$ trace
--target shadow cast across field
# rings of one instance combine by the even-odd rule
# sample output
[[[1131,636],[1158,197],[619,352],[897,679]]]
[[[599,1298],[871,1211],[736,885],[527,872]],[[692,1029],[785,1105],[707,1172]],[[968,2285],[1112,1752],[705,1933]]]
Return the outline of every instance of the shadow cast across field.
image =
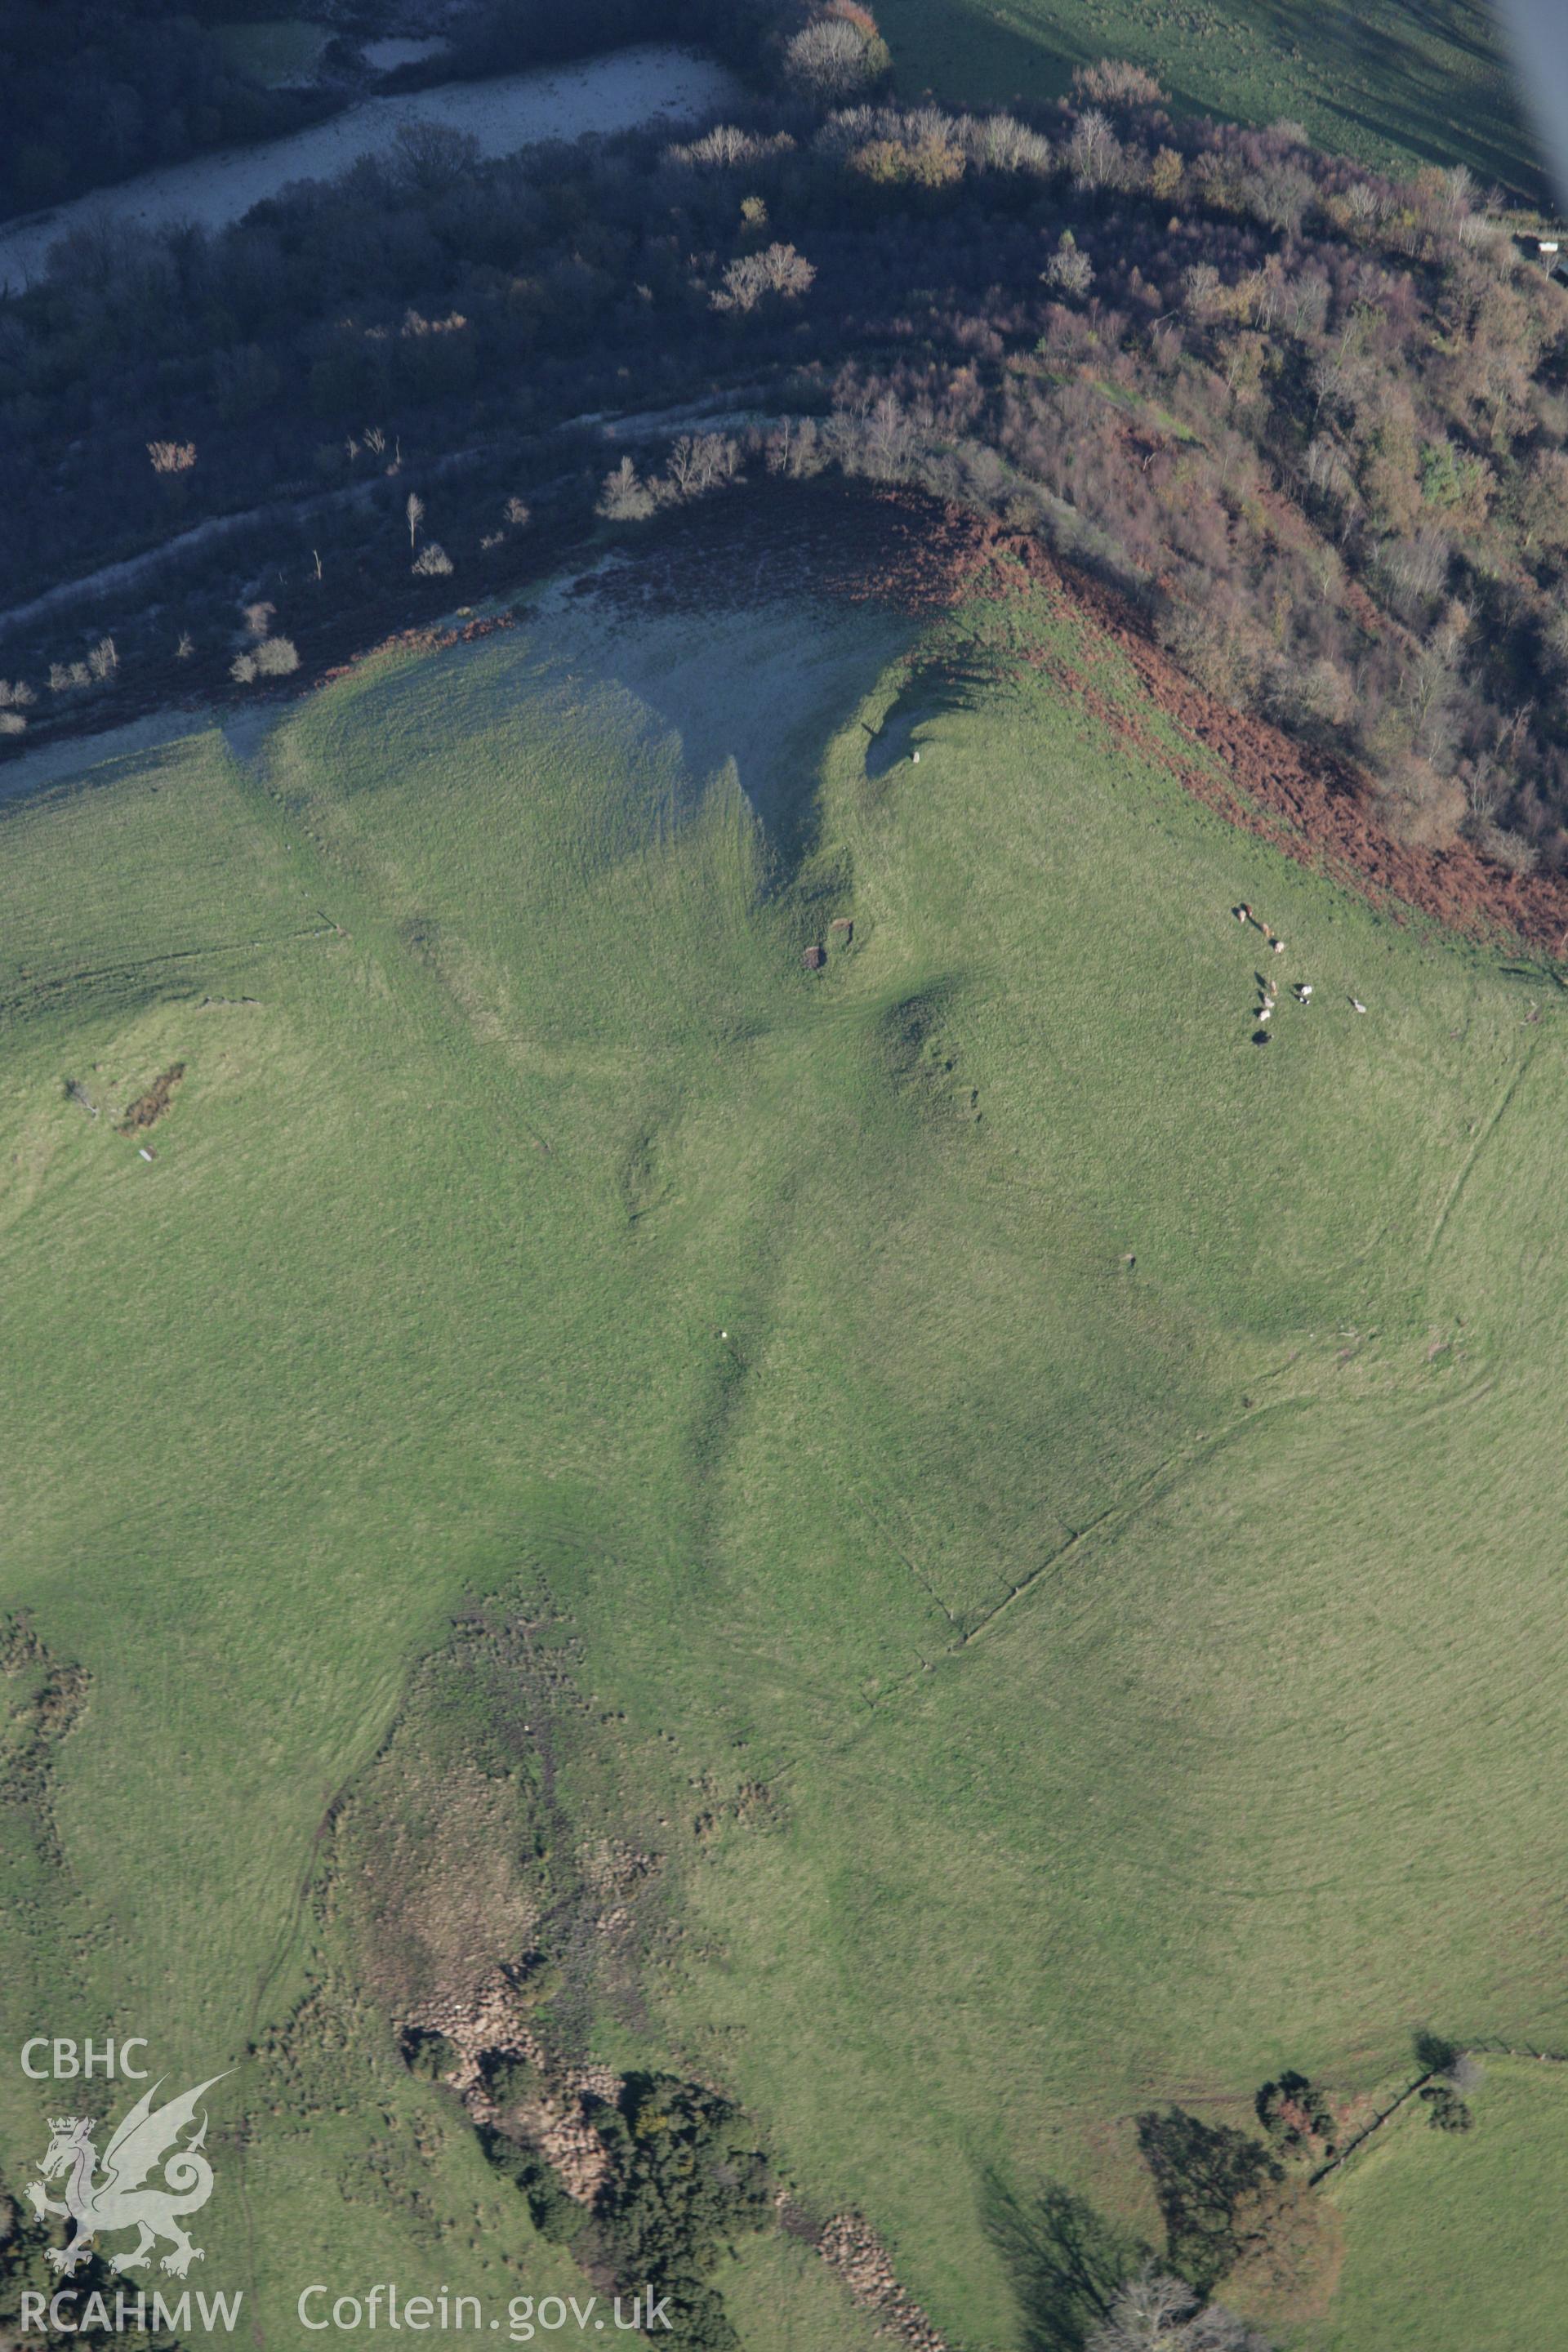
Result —
[[[1134,2236],[1105,2219],[1087,2200],[1051,2181],[1023,2198],[994,2178],[987,2182],[982,2200],[983,2226],[1008,2272],[1018,2305],[1022,2352],[1083,2352],[1108,2318],[1118,2289],[1145,2259],[1148,2250]]]
[[[241,768],[259,773],[265,765],[264,753],[270,737],[292,716],[292,702],[279,699],[260,701],[249,706],[221,708],[215,714],[228,753]]]
[[[202,734],[205,723],[201,716],[181,710],[152,714],[87,740],[68,735],[30,746],[0,765],[0,815],[11,812],[34,796],[59,785],[68,793],[99,789],[142,772],[151,753],[175,752],[181,743]]]
[[[923,664],[885,714],[879,727],[873,731],[868,721],[861,722],[868,739],[865,755],[865,772],[868,781],[880,782],[921,748],[921,731],[942,719],[977,708],[985,690],[996,685],[995,668],[943,656]]]
[[[1066,96],[1074,67],[1092,61],[1103,52],[1088,32],[1077,37],[1067,25],[1052,21],[1028,36],[1007,25],[994,9],[988,9],[979,28],[969,12],[939,5],[937,0],[900,0],[887,15],[900,101],[914,104],[938,87],[945,99],[970,103],[1000,104],[1015,99],[1036,100]],[[908,62],[912,55],[918,60],[912,72]]]
[[[626,695],[640,709],[651,751],[668,778],[672,752],[680,784],[668,804],[668,820],[679,824],[692,814],[714,782],[731,771],[764,834],[774,879],[786,882],[819,846],[821,767],[830,743],[849,725],[881,671],[907,650],[916,624],[874,605],[839,608],[804,595],[785,595],[750,606],[627,612],[580,593],[572,604],[556,602],[531,635],[530,653]]]

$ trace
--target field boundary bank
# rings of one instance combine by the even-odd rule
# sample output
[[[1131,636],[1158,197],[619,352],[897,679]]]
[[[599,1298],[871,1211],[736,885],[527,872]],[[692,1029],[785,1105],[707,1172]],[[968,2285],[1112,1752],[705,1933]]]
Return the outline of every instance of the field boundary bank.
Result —
[[[1308,2186],[1314,2189],[1343,2166],[1415,2095],[1436,2078],[1438,2071],[1429,2069],[1412,2082],[1387,2107],[1375,2116],[1346,2147],[1309,2176]],[[1568,2064],[1568,2051],[1550,2051],[1512,2045],[1497,2037],[1483,2037],[1465,2042],[1461,2054],[1468,2056],[1483,2053],[1552,2064]]]
[[[1118,1538],[1144,1511],[1177,1487],[1187,1472],[1224,1448],[1242,1432],[1275,1412],[1311,1409],[1319,1401],[1309,1394],[1268,1400],[1219,1430],[1195,1436],[1133,1481],[1133,1490],[1122,1500],[1113,1502],[1083,1527],[1076,1530],[961,1636],[950,1654],[956,1654],[988,1629],[1011,1605],[1026,1597],[1051,1570],[1058,1567],[1079,1547],[1103,1532]]]
[[[1552,2064],[1568,2064],[1568,2051],[1540,2050],[1528,2046],[1521,2048],[1506,2042],[1496,2037],[1488,2037],[1466,2043],[1467,2053],[1478,2053]]]
[[[1495,1134],[1518,1089],[1531,1066],[1538,1040],[1531,1040],[1509,1076],[1489,1118],[1474,1137],[1469,1150],[1455,1174],[1441,1204],[1425,1250],[1423,1262],[1429,1264],[1437,1250],[1451,1214],[1459,1202],[1476,1165]]]
[[[1333,2173],[1343,2167],[1411,2098],[1434,2079],[1434,2070],[1429,2069],[1414,2080],[1387,2107],[1377,2114],[1346,2147],[1309,2176],[1308,2188],[1316,2189]]]

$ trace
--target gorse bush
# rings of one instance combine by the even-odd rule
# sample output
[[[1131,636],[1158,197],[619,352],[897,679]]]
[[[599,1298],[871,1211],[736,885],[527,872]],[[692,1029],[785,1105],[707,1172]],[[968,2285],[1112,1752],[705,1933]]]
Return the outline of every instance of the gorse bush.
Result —
[[[1287,2071],[1277,2080],[1264,2084],[1256,2095],[1255,2107],[1259,2121],[1274,2146],[1285,2156],[1312,2161],[1332,2156],[1336,2150],[1336,2125],[1331,2098],[1323,2088],[1298,2072]]]
[[[737,2343],[710,2275],[731,2238],[762,2226],[771,2211],[765,2159],[747,2145],[735,2110],[717,2094],[666,2075],[639,2074],[626,2077],[617,2106],[595,2109],[593,2118],[609,2158],[609,2168],[595,2208],[624,2281],[644,2281],[671,2297],[678,2338],[705,2352],[727,2352]]]
[[[1447,2133],[1463,2133],[1473,2128],[1473,2116],[1470,2109],[1451,2084],[1441,2083],[1424,2087],[1418,2096],[1428,2107],[1428,2121],[1431,2127]]]

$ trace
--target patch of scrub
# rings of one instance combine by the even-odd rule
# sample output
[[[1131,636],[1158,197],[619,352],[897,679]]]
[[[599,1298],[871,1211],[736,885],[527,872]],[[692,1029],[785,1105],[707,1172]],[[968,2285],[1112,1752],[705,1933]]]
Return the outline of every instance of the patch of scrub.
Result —
[[[173,1064],[157,1076],[148,1089],[128,1107],[117,1129],[122,1136],[155,1126],[170,1108],[174,1091],[185,1076],[185,1064],[182,1061]]]
[[[153,233],[186,222],[221,229],[293,183],[333,178],[367,157],[389,152],[405,125],[435,125],[471,136],[484,157],[497,157],[542,142],[614,133],[665,119],[683,122],[732,102],[738,87],[724,68],[692,52],[666,45],[644,45],[575,66],[439,86],[417,92],[370,99],[318,125],[286,138],[214,154],[142,175],[9,227],[0,237],[0,288],[17,289],[44,273],[49,250],[75,229],[109,223]]]

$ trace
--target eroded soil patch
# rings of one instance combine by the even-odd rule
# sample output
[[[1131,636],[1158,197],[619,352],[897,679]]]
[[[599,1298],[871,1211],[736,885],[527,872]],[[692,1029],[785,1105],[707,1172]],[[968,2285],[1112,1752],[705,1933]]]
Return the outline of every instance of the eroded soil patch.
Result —
[[[129,1106],[116,1130],[122,1135],[132,1135],[155,1126],[170,1108],[174,1089],[182,1081],[185,1072],[185,1065],[181,1062],[173,1065],[156,1077],[146,1092]]]

